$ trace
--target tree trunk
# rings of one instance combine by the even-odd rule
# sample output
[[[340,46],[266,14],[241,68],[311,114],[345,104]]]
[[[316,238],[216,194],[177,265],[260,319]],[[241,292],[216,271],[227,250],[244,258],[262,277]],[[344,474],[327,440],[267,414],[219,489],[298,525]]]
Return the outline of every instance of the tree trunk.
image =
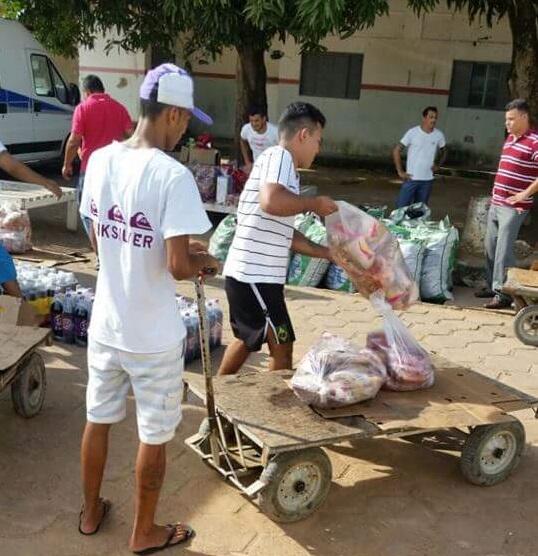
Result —
[[[509,82],[512,98],[523,98],[527,100],[531,109],[531,115],[534,125],[538,125],[538,51],[537,14],[534,0],[511,0],[508,10],[509,21],[513,40],[512,67]]]
[[[238,57],[236,71],[236,85],[237,89],[236,102],[235,127],[235,149],[238,161],[241,159],[239,143],[241,126],[248,120],[248,111],[250,106],[254,104],[262,108],[267,109],[267,100],[266,87],[267,75],[264,57],[265,50],[251,45],[237,47]]]

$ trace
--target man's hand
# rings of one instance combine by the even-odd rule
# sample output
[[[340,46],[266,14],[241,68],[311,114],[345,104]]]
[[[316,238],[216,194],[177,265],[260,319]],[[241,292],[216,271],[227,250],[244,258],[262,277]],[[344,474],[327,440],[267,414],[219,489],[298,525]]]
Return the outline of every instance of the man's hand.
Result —
[[[440,168],[439,165],[435,164],[433,165],[432,165],[431,169],[432,173],[434,173],[438,172]]]
[[[70,180],[73,176],[73,169],[72,164],[67,165],[65,163],[62,169],[62,177],[66,180]]]
[[[212,276],[217,274],[220,268],[220,262],[215,258],[208,254],[204,254],[206,255],[201,255],[204,257],[203,266],[201,273],[204,275]]]
[[[528,198],[527,194],[523,191],[507,198],[506,202],[513,205],[522,202],[526,201]]]
[[[62,197],[63,193],[60,187],[55,181],[51,180],[46,180],[45,185],[45,186],[49,191],[55,195],[58,200]]]
[[[406,172],[402,171],[398,171],[398,175],[402,180],[407,181],[412,179],[412,176]]]
[[[314,204],[313,209],[316,214],[321,217],[324,217],[338,211],[338,207],[334,200],[327,196],[318,196],[314,198]]]
[[[204,242],[196,240],[190,240],[189,245],[189,253],[192,254],[207,254],[208,252],[208,247]]]

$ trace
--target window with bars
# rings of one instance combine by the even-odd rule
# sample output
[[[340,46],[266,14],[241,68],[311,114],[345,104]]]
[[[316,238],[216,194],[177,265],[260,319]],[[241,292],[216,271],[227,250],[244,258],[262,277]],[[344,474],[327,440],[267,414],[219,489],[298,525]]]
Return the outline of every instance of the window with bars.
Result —
[[[360,98],[360,92],[362,75],[363,55],[359,54],[328,52],[310,53],[302,55],[300,85],[300,94],[306,96],[348,99],[356,99]]]
[[[463,61],[454,61],[448,106],[454,107],[491,109],[496,110],[503,110],[510,98],[508,86],[508,78],[510,70],[510,64],[504,63],[475,62]]]

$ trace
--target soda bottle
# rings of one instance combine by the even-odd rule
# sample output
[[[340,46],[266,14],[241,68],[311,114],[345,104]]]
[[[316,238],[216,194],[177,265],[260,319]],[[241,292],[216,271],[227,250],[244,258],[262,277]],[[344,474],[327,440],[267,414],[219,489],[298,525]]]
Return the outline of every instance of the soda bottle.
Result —
[[[53,302],[51,306],[50,312],[51,316],[51,328],[53,332],[53,335],[56,340],[63,341],[63,324],[62,320],[63,308],[63,295],[60,289],[57,289],[54,296]]]
[[[75,339],[74,328],[74,320],[73,316],[74,310],[74,301],[72,293],[69,290],[65,295],[64,299],[63,308],[62,321],[63,335],[63,339],[64,343],[70,344],[74,343]]]
[[[81,294],[76,305],[73,316],[74,324],[74,329],[75,343],[80,346],[83,347],[87,346],[88,315],[87,302],[83,295]]]

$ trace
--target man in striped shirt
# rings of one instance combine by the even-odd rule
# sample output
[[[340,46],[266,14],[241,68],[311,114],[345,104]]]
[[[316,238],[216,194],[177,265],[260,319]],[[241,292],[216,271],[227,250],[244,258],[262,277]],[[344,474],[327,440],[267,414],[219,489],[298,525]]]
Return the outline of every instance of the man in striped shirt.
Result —
[[[491,203],[488,215],[485,243],[486,257],[486,271],[488,287],[478,292],[476,297],[489,297],[493,299],[485,304],[485,308],[498,309],[510,307],[512,298],[501,292],[506,276],[506,269],[515,265],[514,246],[521,226],[532,206],[533,196],[538,190],[538,133],[531,128],[529,105],[525,100],[517,99],[506,105],[506,127],[508,135],[502,150],[500,161],[493,188]]]
[[[296,168],[309,168],[320,149],[325,118],[318,109],[308,103],[296,102],[287,107],[279,120],[279,145],[267,149],[257,158],[239,201],[236,233],[224,267],[225,287],[230,309],[230,319],[235,338],[225,352],[218,374],[234,374],[241,368],[251,352],[259,351],[266,341],[269,347],[271,370],[291,368],[294,333],[283,296],[290,250],[316,258],[329,258],[328,248],[311,242],[294,228],[294,215],[311,211],[323,217],[337,210],[335,202],[329,196],[301,197]]]

